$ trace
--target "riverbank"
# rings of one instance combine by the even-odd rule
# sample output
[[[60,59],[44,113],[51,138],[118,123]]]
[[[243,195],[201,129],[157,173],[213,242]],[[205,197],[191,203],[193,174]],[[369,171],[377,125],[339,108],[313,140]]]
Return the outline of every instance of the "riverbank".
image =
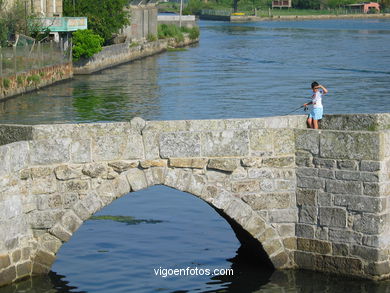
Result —
[[[176,48],[190,45],[199,42],[199,38],[195,39],[192,39],[187,36],[185,36],[183,41],[177,41],[173,38],[154,41],[136,45],[125,43],[104,47],[102,51],[96,54],[91,58],[80,61],[73,64],[73,71],[75,75],[91,74],[108,68],[139,59],[161,53],[172,47]]]
[[[279,20],[283,21],[292,20],[311,20],[334,19],[350,19],[373,18],[371,19],[380,18],[390,18],[390,13],[382,13],[380,14],[345,14],[311,15],[283,15],[261,16],[239,15],[230,15],[226,16],[216,15],[201,15],[199,19],[212,20],[226,21],[237,22],[253,22],[266,21]]]

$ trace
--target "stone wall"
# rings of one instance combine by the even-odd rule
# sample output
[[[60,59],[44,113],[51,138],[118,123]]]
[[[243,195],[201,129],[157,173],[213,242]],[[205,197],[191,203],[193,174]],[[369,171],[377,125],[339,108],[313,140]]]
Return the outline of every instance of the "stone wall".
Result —
[[[4,77],[0,77],[0,100],[24,93],[30,92],[66,79],[72,78],[73,75],[72,62],[50,66],[48,66],[38,69],[31,70],[27,72],[21,73],[15,75]]]
[[[168,121],[145,121],[137,117],[129,122],[117,123],[17,126],[0,125],[0,158],[3,163],[0,167],[0,235],[4,235],[0,241],[0,284],[6,284],[27,276],[47,273],[55,259],[56,253],[85,220],[120,196],[154,185],[161,184],[193,194],[210,204],[221,214],[257,241],[275,268],[302,268],[347,274],[375,279],[387,277],[390,272],[388,255],[390,226],[388,215],[388,200],[390,193],[390,152],[387,146],[390,141],[390,114],[367,115],[334,115],[325,117],[320,131],[306,129],[305,116],[290,116],[248,119]]]
[[[184,42],[177,43],[174,39],[166,39],[153,42],[149,42],[133,45],[136,43],[123,43],[104,47],[102,51],[96,54],[91,58],[79,61],[74,63],[74,74],[88,74],[121,64],[145,57],[157,54],[166,51],[170,47],[180,47],[189,45],[198,42],[198,40],[192,40],[187,37],[186,36]]]

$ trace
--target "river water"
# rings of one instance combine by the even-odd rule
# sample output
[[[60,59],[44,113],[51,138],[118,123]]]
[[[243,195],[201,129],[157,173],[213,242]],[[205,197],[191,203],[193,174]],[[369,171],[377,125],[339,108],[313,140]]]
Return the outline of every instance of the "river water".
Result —
[[[241,24],[201,21],[201,43],[184,51],[169,52],[86,76],[78,76],[71,80],[0,103],[0,123],[30,124],[108,121],[125,121],[137,116],[150,120],[257,117],[287,114],[308,100],[311,94],[310,83],[316,79],[330,90],[323,100],[325,113],[390,112],[390,19],[329,20],[245,23]],[[165,187],[157,186],[122,197],[96,214],[96,218],[86,221],[68,242],[60,250],[50,276],[30,279],[11,286],[0,288],[0,292],[98,292],[325,292],[390,292],[390,282],[376,283],[305,271],[290,271],[276,272],[244,257],[239,249],[240,245],[231,228],[212,208],[194,196]],[[211,275],[163,276],[166,270],[175,268],[201,272],[233,269],[234,276]]]

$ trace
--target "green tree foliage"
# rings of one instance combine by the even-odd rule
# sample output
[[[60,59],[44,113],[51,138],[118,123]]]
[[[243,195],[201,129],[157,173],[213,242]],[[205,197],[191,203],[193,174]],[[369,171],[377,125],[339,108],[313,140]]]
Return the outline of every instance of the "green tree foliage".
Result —
[[[88,17],[88,28],[103,38],[106,44],[108,44],[112,38],[114,33],[118,33],[120,29],[129,24],[130,18],[129,11],[125,8],[128,3],[128,0],[63,0],[63,10],[65,16],[79,16]]]
[[[102,46],[104,41],[103,38],[96,34],[91,30],[79,30],[73,33],[73,59],[76,61],[82,58],[87,58],[91,57],[102,50]]]

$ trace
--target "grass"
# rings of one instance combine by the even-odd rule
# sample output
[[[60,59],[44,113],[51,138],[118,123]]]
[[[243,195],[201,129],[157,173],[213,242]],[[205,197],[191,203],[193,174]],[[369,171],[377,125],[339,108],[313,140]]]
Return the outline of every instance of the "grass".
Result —
[[[170,52],[185,51],[187,51],[187,49],[185,48],[167,48],[167,51]]]

